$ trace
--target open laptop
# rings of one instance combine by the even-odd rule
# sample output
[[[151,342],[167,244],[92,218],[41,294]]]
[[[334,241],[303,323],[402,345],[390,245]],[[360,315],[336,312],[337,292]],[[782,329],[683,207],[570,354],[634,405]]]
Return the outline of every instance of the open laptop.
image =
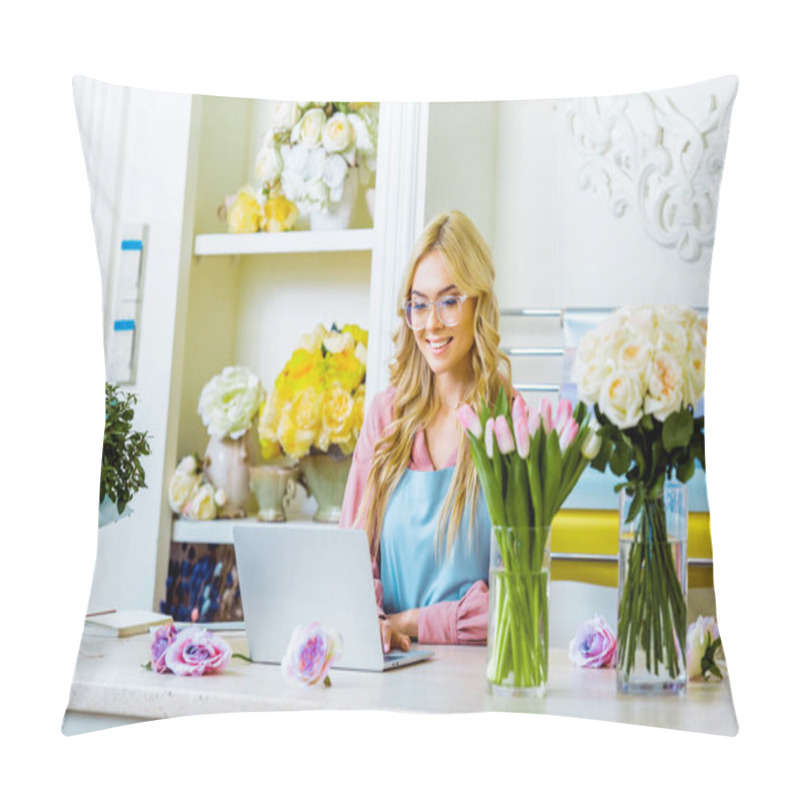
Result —
[[[336,630],[342,638],[342,656],[333,666],[337,668],[367,671],[385,671],[433,657],[434,652],[412,649],[408,652],[394,650],[384,655],[380,632],[367,536],[360,530],[334,529],[287,523],[279,525],[233,525],[233,536],[246,632],[251,658],[257,662],[280,664],[295,626],[316,622]]]

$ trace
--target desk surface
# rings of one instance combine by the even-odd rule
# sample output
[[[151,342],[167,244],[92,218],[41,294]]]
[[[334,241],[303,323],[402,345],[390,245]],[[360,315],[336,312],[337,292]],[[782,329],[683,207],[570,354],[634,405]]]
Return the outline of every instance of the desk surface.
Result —
[[[157,674],[142,667],[150,660],[150,635],[142,635],[119,640],[86,636],[82,638],[67,711],[141,719],[153,719],[210,713],[283,710],[378,710],[451,713],[490,711],[527,712],[621,722],[734,736],[738,729],[728,682],[691,682],[684,696],[644,697],[616,693],[614,669],[580,669],[571,665],[566,650],[550,650],[550,675],[544,699],[499,698],[488,695],[485,678],[486,648],[466,646],[434,646],[434,659],[381,674],[333,669],[331,688],[294,686],[284,681],[279,667],[234,659],[223,673],[196,678]],[[239,632],[227,637],[235,652],[248,653],[246,641]]]

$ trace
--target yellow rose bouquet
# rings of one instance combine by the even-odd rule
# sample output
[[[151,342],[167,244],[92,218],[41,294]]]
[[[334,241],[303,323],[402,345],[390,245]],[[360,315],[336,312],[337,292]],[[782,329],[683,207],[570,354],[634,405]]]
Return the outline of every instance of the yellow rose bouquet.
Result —
[[[276,380],[260,410],[258,432],[262,455],[268,462],[284,455],[297,460],[311,453],[326,453],[336,449],[345,456],[353,452],[363,421],[368,332],[355,325],[346,325],[340,329],[334,324],[329,330],[319,324],[311,334],[305,335]]]

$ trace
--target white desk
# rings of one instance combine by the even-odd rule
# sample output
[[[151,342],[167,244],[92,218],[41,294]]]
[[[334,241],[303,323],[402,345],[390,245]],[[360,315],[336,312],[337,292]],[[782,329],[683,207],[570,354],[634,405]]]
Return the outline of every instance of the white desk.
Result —
[[[579,669],[570,664],[566,650],[551,650],[547,695],[539,700],[494,698],[487,693],[485,677],[486,648],[465,646],[435,646],[435,659],[381,674],[334,670],[330,673],[333,685],[329,688],[293,686],[283,680],[279,667],[234,660],[223,673],[193,678],[157,674],[141,667],[150,660],[150,635],[142,635],[119,640],[83,636],[80,648],[64,727],[65,733],[139,720],[222,712],[326,709],[343,710],[355,709],[457,713],[488,711],[528,712],[639,724],[701,732],[732,735],[738,731],[728,681],[690,683],[685,696],[645,697],[617,694],[613,669]],[[247,654],[246,640],[239,633],[227,637],[236,652]],[[99,715],[92,726],[74,725],[75,719],[90,720]]]

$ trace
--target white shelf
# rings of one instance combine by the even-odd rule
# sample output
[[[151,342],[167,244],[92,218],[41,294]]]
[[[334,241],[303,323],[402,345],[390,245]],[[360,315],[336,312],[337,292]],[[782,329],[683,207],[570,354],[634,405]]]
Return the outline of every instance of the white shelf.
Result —
[[[272,527],[283,525],[288,523],[269,523],[260,521],[254,517],[250,517],[243,519],[218,519],[207,521],[198,521],[183,519],[174,519],[173,524],[172,541],[176,542],[200,544],[233,544],[233,529],[234,525],[245,526],[262,527],[266,530]],[[337,529],[337,525],[329,523],[322,523],[307,519],[295,519],[289,518],[288,524],[317,529]]]
[[[225,255],[272,254],[310,252],[331,252],[372,251],[374,242],[374,232],[372,228],[335,231],[293,231],[277,233],[207,234],[200,234],[195,237],[194,255]]]

